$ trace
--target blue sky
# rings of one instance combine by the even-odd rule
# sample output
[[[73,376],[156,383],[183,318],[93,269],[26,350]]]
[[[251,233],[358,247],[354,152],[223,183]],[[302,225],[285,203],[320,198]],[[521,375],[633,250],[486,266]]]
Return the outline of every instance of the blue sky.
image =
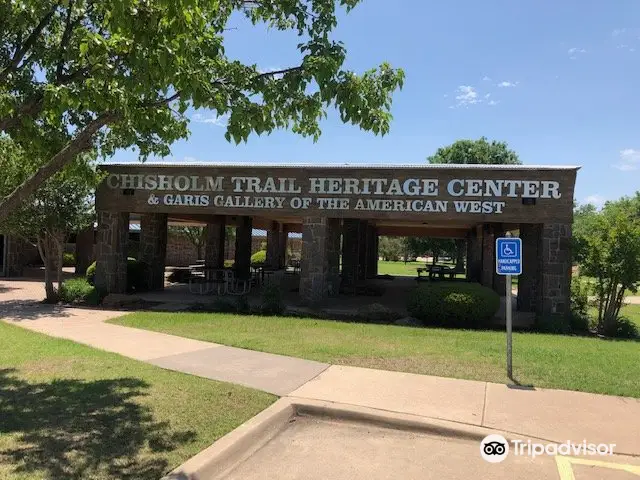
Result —
[[[508,0],[427,2],[423,0],[365,0],[348,15],[342,15],[335,36],[345,42],[348,52],[347,68],[360,72],[386,61],[406,71],[405,88],[394,95],[392,131],[383,138],[342,123],[333,111],[322,125],[323,135],[317,143],[284,131],[261,137],[251,136],[247,144],[233,145],[224,140],[224,118],[216,118],[215,112],[192,113],[191,137],[172,146],[172,161],[291,162],[371,164],[400,164],[421,163],[439,147],[461,138],[477,138],[482,136],[507,142],[527,164],[580,164],[575,199],[598,203],[640,190],[640,2],[632,0],[600,1],[518,1]],[[227,55],[270,69],[297,65],[300,57],[295,48],[297,41],[294,35],[253,27],[237,15],[230,23],[226,43]],[[114,161],[135,161],[135,152],[118,152]]]

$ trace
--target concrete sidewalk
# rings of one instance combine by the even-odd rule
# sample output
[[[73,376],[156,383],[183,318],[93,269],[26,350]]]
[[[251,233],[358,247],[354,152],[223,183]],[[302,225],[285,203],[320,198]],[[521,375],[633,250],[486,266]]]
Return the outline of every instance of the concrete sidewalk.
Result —
[[[236,383],[293,398],[333,402],[490,428],[555,442],[566,442],[616,443],[616,453],[640,456],[640,399],[635,399],[557,390],[531,389],[490,383],[342,366],[331,366],[317,362],[219,345],[170,335],[104,323],[106,319],[117,317],[124,312],[60,308],[42,305],[28,299],[42,298],[41,284],[34,285],[27,282],[11,282],[10,287],[0,283],[0,318],[25,328],[114,352],[166,368],[208,378]]]

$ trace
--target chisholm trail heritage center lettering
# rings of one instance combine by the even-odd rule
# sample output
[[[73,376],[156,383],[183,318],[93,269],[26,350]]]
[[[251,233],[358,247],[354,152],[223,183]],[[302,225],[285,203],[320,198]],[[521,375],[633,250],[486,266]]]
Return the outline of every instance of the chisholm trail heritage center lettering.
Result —
[[[110,174],[106,180],[107,187],[114,189],[135,189],[151,191],[148,201],[150,205],[174,205],[200,207],[212,206],[223,208],[280,209],[358,210],[444,213],[451,209],[460,213],[501,214],[506,202],[483,200],[454,200],[458,198],[472,197],[513,198],[542,198],[557,199],[561,197],[559,183],[555,181],[515,180],[452,179],[441,186],[438,179],[410,178],[405,179],[367,178],[342,178],[312,177],[304,181],[305,191],[297,178],[235,176],[228,177],[146,174]],[[450,196],[451,200],[432,199],[444,195]],[[176,191],[181,193],[155,194],[162,191]]]

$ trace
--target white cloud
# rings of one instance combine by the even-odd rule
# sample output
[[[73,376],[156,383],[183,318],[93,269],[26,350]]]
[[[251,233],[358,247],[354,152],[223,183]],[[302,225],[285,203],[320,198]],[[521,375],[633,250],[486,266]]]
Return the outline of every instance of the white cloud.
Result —
[[[516,87],[519,83],[520,82],[503,81],[498,84],[498,87],[505,88]]]
[[[584,54],[587,52],[584,48],[580,48],[575,47],[568,49],[567,54],[568,54],[570,59],[575,60],[578,56],[579,55]]]
[[[599,208],[601,208],[604,204],[606,200],[602,195],[598,194],[593,194],[584,198],[583,204],[592,204]]]
[[[630,148],[620,150],[620,162],[614,165],[614,167],[622,171],[632,171],[640,169],[640,150]]]
[[[471,86],[462,85],[456,89],[457,94],[455,98],[457,102],[457,106],[467,106],[479,103],[481,101],[475,88]]]
[[[490,81],[493,80],[489,77],[485,75],[482,79],[484,81]]]
[[[226,127],[229,119],[229,114],[225,114],[220,116],[212,114],[208,116],[203,115],[199,113],[195,113],[190,119],[196,122],[210,124],[221,127]]]
[[[491,93],[488,93],[484,95],[484,98],[487,99],[491,96]]]
[[[611,35],[614,37],[622,35],[626,33],[627,29],[625,28],[618,28],[613,30]]]
[[[494,106],[498,104],[500,102],[495,100],[490,100],[488,103],[489,106]]]

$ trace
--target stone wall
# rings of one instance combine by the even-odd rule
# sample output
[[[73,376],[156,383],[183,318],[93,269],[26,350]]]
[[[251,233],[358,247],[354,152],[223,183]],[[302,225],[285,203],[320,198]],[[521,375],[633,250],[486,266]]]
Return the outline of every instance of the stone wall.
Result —
[[[542,270],[541,283],[542,287],[541,298],[543,315],[567,315],[570,311],[571,261],[571,224],[552,223],[543,225],[542,232],[541,250]]]
[[[300,297],[303,302],[309,304],[322,303],[327,297],[338,294],[339,282],[340,233],[340,221],[336,219],[331,219],[324,217],[305,217],[303,225],[303,237],[300,282]]]
[[[127,286],[127,252],[129,232],[129,214],[125,213],[105,211],[98,211],[97,215],[98,219],[96,251],[96,271],[95,284],[97,289],[102,293],[125,293]]]

